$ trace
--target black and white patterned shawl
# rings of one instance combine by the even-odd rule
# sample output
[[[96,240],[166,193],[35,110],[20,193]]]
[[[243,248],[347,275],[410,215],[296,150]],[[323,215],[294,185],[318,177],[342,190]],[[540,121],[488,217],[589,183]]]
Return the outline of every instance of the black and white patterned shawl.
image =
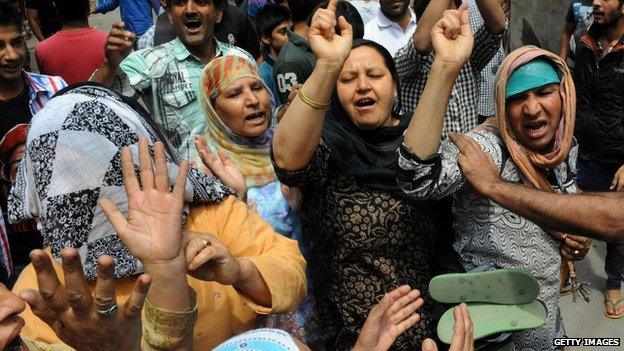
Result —
[[[27,149],[19,169],[17,179],[9,198],[9,221],[14,222],[37,217],[45,245],[50,246],[54,258],[59,259],[61,249],[69,247],[77,248],[82,258],[86,277],[91,281],[97,278],[97,258],[105,253],[115,258],[115,276],[119,278],[141,273],[143,269],[141,263],[131,255],[120,240],[98,204],[99,198],[108,198],[114,201],[123,213],[127,213],[127,198],[124,190],[120,164],[120,149],[128,145],[132,151],[136,169],[138,170],[138,142],[140,137],[148,137],[151,145],[158,139],[165,142],[169,163],[170,183],[174,183],[180,158],[174,150],[153,125],[145,110],[108,89],[98,85],[85,84],[68,88],[60,92],[32,119],[27,141]],[[191,167],[184,195],[188,203],[215,203],[234,192],[217,180]]]

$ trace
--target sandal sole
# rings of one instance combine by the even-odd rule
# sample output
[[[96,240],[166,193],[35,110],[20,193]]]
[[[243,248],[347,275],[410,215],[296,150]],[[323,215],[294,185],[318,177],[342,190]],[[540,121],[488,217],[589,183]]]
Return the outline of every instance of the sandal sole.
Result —
[[[501,269],[484,272],[464,273],[456,273],[437,276],[432,279],[429,284],[429,292],[432,298],[438,302],[445,303],[478,302],[501,304],[519,304],[528,303],[536,299],[539,293],[539,285],[536,279],[527,272],[520,269]]]
[[[475,340],[503,332],[508,332],[525,330],[537,328],[543,325],[546,320],[546,310],[544,306],[540,301],[535,300],[525,304],[508,305],[492,304],[466,304],[473,324],[473,331]],[[453,309],[451,308],[444,313],[437,326],[437,333],[440,340],[446,344],[450,344],[453,336],[454,326]]]

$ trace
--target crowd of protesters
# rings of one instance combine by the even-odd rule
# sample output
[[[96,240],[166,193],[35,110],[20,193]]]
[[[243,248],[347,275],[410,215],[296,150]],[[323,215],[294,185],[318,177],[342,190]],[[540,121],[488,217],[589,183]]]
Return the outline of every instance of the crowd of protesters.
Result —
[[[438,350],[559,350],[554,339],[566,337],[559,296],[577,292],[573,263],[587,257],[593,239],[607,241],[604,317],[624,318],[624,298],[620,293],[624,272],[624,118],[624,0],[573,0],[563,23],[558,54],[529,45],[506,51],[512,0],[244,0],[0,0],[0,166],[0,350]],[[444,273],[477,274],[519,268],[537,282],[536,298],[545,316],[539,325],[528,328],[501,327],[476,341],[485,317],[465,296],[485,291],[479,302],[495,301],[489,286],[460,286],[456,304],[437,303],[429,290],[431,279]],[[107,33],[90,26],[89,16],[118,8],[121,17]],[[452,313],[450,345],[442,346],[443,310]],[[32,68],[25,38],[31,32],[37,40]]]

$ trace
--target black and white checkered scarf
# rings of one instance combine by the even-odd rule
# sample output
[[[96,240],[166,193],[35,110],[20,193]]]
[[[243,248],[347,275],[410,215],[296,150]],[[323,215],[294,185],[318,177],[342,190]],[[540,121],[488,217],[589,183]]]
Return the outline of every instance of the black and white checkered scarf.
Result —
[[[25,219],[36,218],[44,238],[44,245],[50,246],[53,256],[58,259],[63,248],[72,247],[78,249],[82,258],[87,279],[95,280],[97,276],[97,258],[105,253],[115,258],[115,276],[119,278],[141,273],[143,269],[140,262],[130,254],[120,240],[98,204],[99,198],[108,198],[114,201],[122,212],[127,212],[127,198],[124,190],[120,164],[120,150],[127,145],[132,151],[135,161],[138,165],[138,138],[148,137],[151,145],[156,140],[164,140],[169,160],[170,183],[174,184],[180,159],[176,152],[153,125],[149,117],[142,108],[106,88],[91,83],[68,88],[60,92],[32,119],[27,142],[27,149],[19,169],[17,179],[9,197],[9,221],[18,222]],[[215,203],[234,192],[217,180],[191,167],[188,177],[185,195],[187,203]]]

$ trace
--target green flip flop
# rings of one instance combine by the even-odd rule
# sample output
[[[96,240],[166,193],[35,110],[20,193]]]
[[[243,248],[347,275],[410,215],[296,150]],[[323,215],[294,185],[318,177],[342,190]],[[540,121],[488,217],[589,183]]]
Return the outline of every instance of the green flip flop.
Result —
[[[502,269],[479,272],[457,273],[436,276],[429,282],[429,293],[434,300],[444,303],[479,302],[502,304],[518,304],[527,303],[536,299],[539,293],[539,285],[536,279],[523,269]]]
[[[624,314],[608,314],[607,311],[607,305],[611,305],[612,309],[615,311],[620,305],[624,303],[624,296],[619,297],[621,298],[614,299],[610,299],[608,296],[606,290],[604,293],[604,304],[605,302],[604,311],[604,315],[609,318],[612,319],[619,319],[623,317],[624,317]]]
[[[497,304],[488,304],[476,303],[467,305],[473,325],[474,338],[475,340],[499,333],[532,329],[542,326],[545,322],[546,318],[546,310],[544,304],[537,300],[524,304],[507,305]],[[438,323],[437,332],[439,339],[446,344],[450,344],[452,339],[454,328],[453,307],[445,312]]]

